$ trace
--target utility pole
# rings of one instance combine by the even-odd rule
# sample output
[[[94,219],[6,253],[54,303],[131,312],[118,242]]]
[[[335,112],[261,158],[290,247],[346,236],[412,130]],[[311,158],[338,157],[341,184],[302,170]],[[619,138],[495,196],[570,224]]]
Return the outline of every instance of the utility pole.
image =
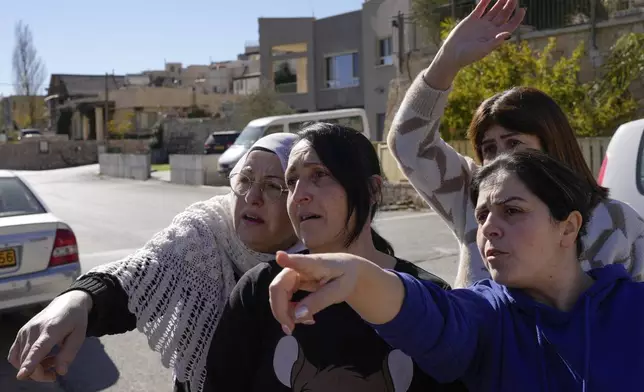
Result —
[[[450,1],[451,9],[451,16],[453,20],[456,20],[456,0],[452,0]]]
[[[591,45],[592,49],[597,49],[596,37],[597,35],[596,31],[597,17],[596,12],[597,4],[597,0],[591,0],[590,16],[591,22]]]
[[[109,95],[108,82],[108,74],[106,71],[104,81],[104,86],[105,92],[104,90],[105,97],[104,97],[103,130],[103,136],[106,141],[109,139],[108,121],[109,109],[109,100],[108,93]]]
[[[398,61],[399,67],[398,65],[399,74],[403,73],[404,60],[405,48],[405,22],[403,12],[399,11],[397,16],[398,38]]]

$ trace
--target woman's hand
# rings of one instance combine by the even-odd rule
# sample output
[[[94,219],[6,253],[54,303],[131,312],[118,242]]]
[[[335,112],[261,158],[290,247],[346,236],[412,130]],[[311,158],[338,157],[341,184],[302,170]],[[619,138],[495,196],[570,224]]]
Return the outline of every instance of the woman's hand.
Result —
[[[277,253],[277,262],[284,268],[273,281],[269,287],[270,303],[273,315],[283,327],[285,333],[290,334],[297,323],[310,324],[314,323],[313,316],[329,306],[346,301],[363,319],[374,324],[386,323],[395,317],[401,307],[405,291],[402,282],[395,274],[385,271],[375,264],[363,258],[351,254],[337,253],[306,255]],[[300,290],[312,292],[298,303],[291,302],[293,294]]]
[[[92,300],[89,294],[82,291],[74,290],[57,297],[44,309],[20,329],[8,355],[8,361],[18,370],[17,379],[22,380],[30,379],[43,382],[54,382],[57,374],[64,375],[84,342],[88,323],[88,316],[92,306]],[[57,344],[61,349],[55,354],[50,353]]]
[[[490,10],[485,11],[492,0],[481,0],[472,12],[453,29],[445,40],[439,52],[426,73],[425,79],[430,86],[443,90],[447,89],[460,69],[482,59],[504,43],[519,26],[523,20],[526,10],[522,8],[517,10],[518,0],[498,0]]]
[[[274,279],[269,288],[270,300],[273,315],[283,327],[286,333],[290,334],[294,328],[296,323],[312,324],[314,315],[320,311],[334,304],[344,302],[354,289],[359,263],[368,261],[353,255],[347,254],[320,254],[310,255],[288,254],[284,252],[277,252],[277,263],[284,268]],[[291,302],[292,295],[299,290],[313,292],[298,303]]]

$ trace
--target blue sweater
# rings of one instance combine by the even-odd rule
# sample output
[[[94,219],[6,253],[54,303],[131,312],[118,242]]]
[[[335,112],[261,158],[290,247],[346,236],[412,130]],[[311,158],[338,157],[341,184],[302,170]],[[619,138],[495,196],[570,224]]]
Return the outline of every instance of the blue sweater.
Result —
[[[424,371],[439,381],[444,382],[461,379],[471,391],[517,392],[570,391],[596,392],[613,391],[632,391],[644,389],[644,315],[641,305],[644,301],[644,284],[633,282],[623,267],[617,264],[588,272],[596,281],[579,299],[571,311],[563,312],[536,302],[520,290],[509,289],[490,280],[483,280],[467,289],[445,291],[429,282],[420,281],[402,273],[397,273],[404,283],[406,296],[399,314],[387,324],[372,326],[388,343],[411,356]]]

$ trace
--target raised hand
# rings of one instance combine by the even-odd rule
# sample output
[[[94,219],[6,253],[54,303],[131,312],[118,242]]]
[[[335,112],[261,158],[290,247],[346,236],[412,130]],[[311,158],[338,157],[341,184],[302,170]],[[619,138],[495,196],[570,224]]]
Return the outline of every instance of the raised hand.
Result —
[[[492,0],[481,0],[472,12],[453,29],[445,40],[439,52],[429,68],[425,78],[430,86],[443,90],[447,89],[460,69],[485,57],[501,45],[519,26],[524,19],[526,10],[522,8],[517,10],[518,0],[498,0],[490,10],[486,11]]]
[[[443,45],[443,54],[453,59],[453,65],[461,68],[481,59],[500,46],[520,25],[525,15],[525,9],[520,9],[514,14],[519,0],[498,0],[490,10],[486,12],[487,7],[492,0],[481,0],[473,11],[450,32]]]

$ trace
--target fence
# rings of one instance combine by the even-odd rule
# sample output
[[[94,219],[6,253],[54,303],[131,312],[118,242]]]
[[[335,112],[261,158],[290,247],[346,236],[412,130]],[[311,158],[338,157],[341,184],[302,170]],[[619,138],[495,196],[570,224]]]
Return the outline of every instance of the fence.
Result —
[[[528,8],[523,24],[522,32],[553,30],[574,26],[587,25],[595,26],[601,22],[623,18],[631,15],[644,14],[644,0],[519,0],[520,6]],[[461,21],[474,9],[476,2],[472,0],[449,0],[443,5],[436,7],[433,12],[436,20],[445,20],[451,17]],[[423,23],[419,21],[429,17],[425,14],[416,15],[412,12],[404,17],[405,24],[409,25],[407,34],[410,34],[409,50],[425,49],[428,44],[422,37],[425,33],[421,27]]]
[[[588,165],[595,176],[598,174],[600,168],[607,148],[610,141],[610,137],[597,137],[595,138],[579,138],[578,141],[585,159]],[[378,142],[374,144],[378,153],[384,175],[389,182],[394,182],[408,181],[400,170],[397,163],[384,142]],[[475,154],[470,142],[465,140],[449,142],[453,149],[461,154],[475,159]]]

